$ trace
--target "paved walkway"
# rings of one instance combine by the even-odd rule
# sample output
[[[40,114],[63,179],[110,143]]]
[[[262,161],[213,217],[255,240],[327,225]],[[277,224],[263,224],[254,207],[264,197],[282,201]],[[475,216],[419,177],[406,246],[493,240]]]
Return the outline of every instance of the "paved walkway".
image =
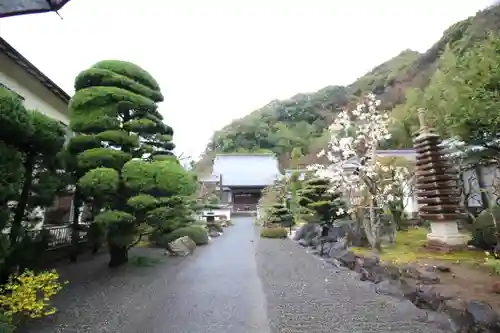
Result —
[[[73,266],[68,272],[61,271],[62,277],[74,281],[64,290],[56,301],[59,311],[54,321],[45,320],[24,331],[31,333],[83,332],[102,333],[106,332],[137,333],[269,333],[265,299],[257,269],[255,258],[255,232],[251,218],[242,218],[222,236],[215,239],[212,244],[198,249],[193,255],[185,258],[168,258],[157,252],[155,256],[159,256],[166,261],[151,267],[129,267],[113,271],[106,267],[107,256]],[[151,249],[136,249],[136,256],[138,251],[150,254]]]
[[[72,332],[99,333],[253,333],[298,332],[304,333],[341,332],[350,333],[391,332],[406,333],[429,332],[438,333],[436,329],[408,319],[419,313],[388,298],[376,295],[368,283],[362,283],[345,271],[337,272],[331,266],[324,268],[322,261],[313,257],[290,240],[259,240],[250,217],[237,218],[234,226],[208,246],[198,249],[194,255],[184,258],[167,258],[158,251],[147,249],[136,249],[134,254],[160,257],[164,261],[151,267],[138,267],[133,265],[115,270],[109,270],[106,266],[107,256],[73,266],[61,271],[62,276],[73,281],[55,301],[59,311],[55,318],[43,320],[26,329],[23,333],[68,333]]]

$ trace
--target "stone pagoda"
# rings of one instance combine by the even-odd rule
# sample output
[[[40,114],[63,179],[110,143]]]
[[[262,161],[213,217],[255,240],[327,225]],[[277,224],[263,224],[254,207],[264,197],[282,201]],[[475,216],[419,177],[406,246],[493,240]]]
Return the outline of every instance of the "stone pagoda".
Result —
[[[419,108],[418,113],[420,128],[418,136],[414,140],[414,145],[416,152],[416,194],[419,207],[419,216],[423,219],[431,222],[431,231],[427,236],[431,248],[449,250],[463,247],[466,242],[465,237],[459,233],[457,221],[461,218],[460,205],[460,192],[458,186],[458,172],[445,155],[440,136],[427,127],[425,120],[425,110]]]

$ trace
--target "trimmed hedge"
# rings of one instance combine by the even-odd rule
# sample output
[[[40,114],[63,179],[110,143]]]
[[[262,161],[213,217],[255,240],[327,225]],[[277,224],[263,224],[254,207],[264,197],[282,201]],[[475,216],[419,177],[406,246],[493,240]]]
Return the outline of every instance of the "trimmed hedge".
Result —
[[[170,233],[160,236],[157,242],[162,244],[157,244],[163,247],[167,244],[181,237],[187,236],[193,240],[197,245],[203,245],[208,244],[209,238],[207,230],[204,226],[196,225],[192,225],[190,226],[184,227],[177,229]]]
[[[261,231],[261,237],[264,238],[280,238],[284,239],[288,237],[288,230],[287,228],[279,227],[275,227],[273,228],[263,228]]]
[[[496,234],[500,234],[500,206],[494,206],[491,210],[486,210],[480,213],[473,223],[472,228],[472,239],[469,243],[474,246],[481,249],[488,251],[492,251],[497,244],[497,238]],[[497,222],[497,231],[495,228],[493,220],[491,214],[493,213]]]

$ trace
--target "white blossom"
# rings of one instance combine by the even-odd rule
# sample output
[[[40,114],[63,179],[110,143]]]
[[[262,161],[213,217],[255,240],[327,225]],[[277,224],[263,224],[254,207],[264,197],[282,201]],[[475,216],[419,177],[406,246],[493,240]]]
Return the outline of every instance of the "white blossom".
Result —
[[[333,122],[329,127],[330,137],[327,148],[317,156],[326,156],[330,162],[327,166],[310,166],[317,172],[318,176],[330,178],[333,188],[340,189],[357,197],[367,187],[362,177],[367,176],[375,179],[380,173],[393,175],[394,181],[386,183],[382,181],[384,185],[378,192],[376,200],[385,203],[395,200],[400,197],[395,194],[397,185],[408,178],[408,170],[404,168],[394,168],[376,163],[373,154],[381,142],[391,138],[388,128],[390,120],[388,112],[376,109],[381,103],[374,94],[369,94],[352,110],[344,110],[338,113]]]

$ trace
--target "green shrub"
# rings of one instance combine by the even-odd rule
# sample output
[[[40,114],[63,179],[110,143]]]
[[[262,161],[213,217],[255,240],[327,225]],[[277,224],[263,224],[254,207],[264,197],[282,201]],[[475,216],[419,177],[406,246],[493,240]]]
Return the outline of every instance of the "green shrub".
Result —
[[[0,333],[14,333],[16,329],[16,328],[13,324],[11,318],[0,312]]]
[[[168,243],[175,240],[181,237],[187,236],[193,240],[197,245],[203,245],[208,244],[209,237],[206,229],[202,226],[194,225],[184,227],[177,229],[172,232],[161,237],[161,241],[164,246],[166,241]]]
[[[215,230],[215,231],[223,233],[224,231],[222,225],[223,224],[219,221],[214,221],[216,222],[208,223],[207,222],[207,226],[208,230]]]
[[[274,228],[263,228],[261,231],[261,237],[264,238],[287,238],[288,234],[288,229],[281,227],[276,227]]]
[[[469,242],[473,245],[481,249],[489,251],[493,249],[497,243],[497,236],[500,231],[500,206],[496,206],[480,213],[473,223],[472,230],[472,240]],[[491,213],[493,213],[497,222],[497,229],[495,232],[495,229],[492,217]]]

